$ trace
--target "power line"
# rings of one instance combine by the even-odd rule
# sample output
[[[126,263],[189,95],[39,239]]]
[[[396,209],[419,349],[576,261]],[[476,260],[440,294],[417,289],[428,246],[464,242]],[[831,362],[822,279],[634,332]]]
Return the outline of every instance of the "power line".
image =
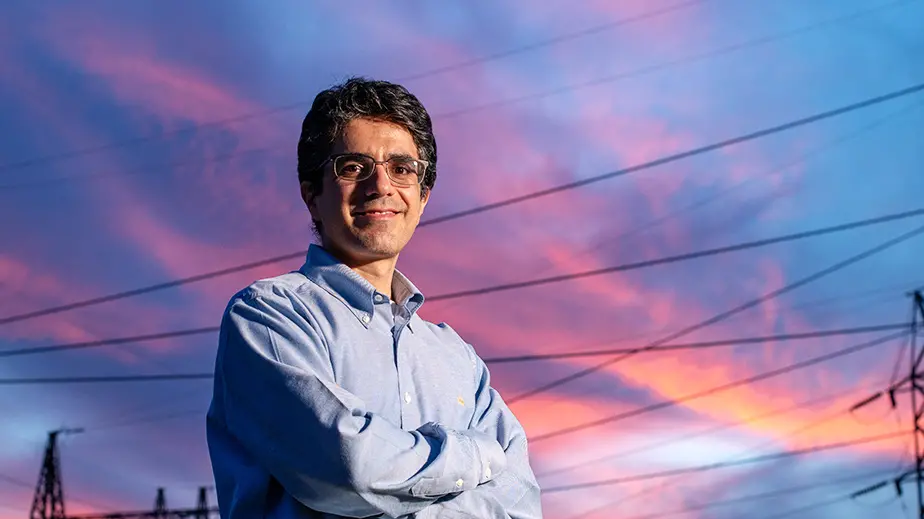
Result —
[[[200,380],[213,378],[213,373],[204,372],[202,373],[168,374],[132,375],[69,377],[0,378],[0,385],[64,384],[77,383],[107,383],[130,382],[170,381],[181,380]],[[827,359],[848,354],[881,343],[906,333],[902,332],[851,348],[850,351],[844,350],[783,368],[789,371],[820,362]],[[541,441],[546,436],[552,435],[565,434],[565,432],[559,431],[532,439],[532,441]],[[751,378],[759,380],[773,376],[765,373]],[[721,386],[722,390],[745,383],[741,381],[726,386]],[[671,406],[693,398],[689,396],[684,399],[671,402]],[[640,409],[629,413],[640,414]],[[710,391],[718,392],[718,388],[714,388]]]
[[[847,495],[848,496],[841,496],[836,498],[817,501],[807,505],[770,516],[761,517],[760,519],[781,519],[786,517],[790,517],[798,513],[804,512],[833,505],[842,502],[851,500],[851,496]]]
[[[822,228],[726,246],[609,267],[576,273],[543,278],[522,282],[497,285],[471,290],[432,296],[427,300],[434,301],[454,299],[535,286],[550,283],[618,272],[634,270],[732,252],[829,234],[916,217],[924,214],[924,209],[916,209]],[[0,351],[0,357],[6,357],[41,353],[161,339],[216,332],[219,327],[204,327],[198,328],[153,334],[50,346]],[[69,309],[127,297],[127,292],[76,303],[63,307],[56,307],[37,312],[0,319],[0,325],[24,318],[37,317],[40,312],[44,315]],[[169,284],[164,284],[133,291],[135,292],[160,290]],[[187,278],[168,283],[173,286],[189,282],[194,278]],[[252,264],[241,267],[234,267],[235,271],[250,269]],[[215,272],[198,276],[214,276]],[[643,351],[642,347],[634,350]],[[226,269],[220,275],[231,269]]]
[[[796,333],[765,336],[747,337],[710,341],[662,345],[645,351],[666,351],[709,348],[723,346],[796,340],[825,337],[858,334],[899,329],[908,326],[902,323],[894,323]],[[0,358],[59,352],[167,339],[219,332],[221,327],[204,327],[157,333],[63,344],[5,350],[0,351]],[[643,352],[641,348],[618,348],[612,349],[544,354],[498,357],[487,357],[482,360],[488,364],[508,363],[607,355],[619,353],[638,353]]]
[[[812,32],[824,26],[839,23],[866,15],[871,13],[909,3],[905,0],[901,0],[817,22],[797,28],[736,43],[704,52],[629,71],[593,79],[584,82],[572,84],[536,93],[494,101],[441,114],[441,118],[448,118],[522,102],[536,100],[554,96],[559,94],[615,82],[621,80],[645,75],[668,69],[673,66],[701,61],[795,36]]]
[[[730,194],[735,190],[740,189],[755,179],[751,178],[728,187],[683,207],[659,216],[633,228],[619,233],[603,240],[598,240],[591,246],[572,256],[572,259],[589,254],[609,243],[613,243],[654,228],[685,213],[699,210]],[[842,135],[795,157],[784,163],[780,163],[763,173],[764,176],[780,172],[794,165],[803,163],[832,148],[843,144],[871,130],[900,115],[905,115],[924,104],[919,100],[865,124],[853,131]],[[535,272],[534,277],[545,276],[546,272]],[[444,311],[458,305],[448,304],[443,307]]]
[[[819,236],[915,217],[924,214],[924,208],[863,220],[769,238],[687,253],[575,273],[552,276],[521,282],[503,284],[433,296],[427,299],[432,302],[480,295],[503,291],[518,289],[618,272],[623,272],[717,255]]]
[[[920,226],[909,232],[892,239],[798,280],[705,320],[689,326],[650,343],[643,347],[641,351],[657,347],[696,331],[703,329],[723,321],[741,312],[756,306],[822,278],[916,236],[924,231],[924,226]],[[511,404],[523,399],[528,398],[584,377],[627,358],[633,354],[624,354],[569,375],[563,377],[507,400]]]
[[[552,96],[565,91],[584,88],[593,84],[610,83],[623,79],[640,76],[677,65],[723,54],[740,49],[763,44],[813,30],[821,26],[853,18],[889,7],[893,7],[902,3],[901,1],[893,4],[886,4],[867,11],[855,12],[843,17],[819,22],[803,28],[747,41],[728,47],[717,49],[706,53],[643,68],[600,79],[594,80],[589,84],[581,84],[563,87],[549,92],[534,94],[521,98],[496,101],[487,105],[482,105],[434,115],[433,119],[444,119],[489,108],[522,101],[526,99]],[[13,189],[26,188],[80,178],[96,177],[118,173],[133,174],[152,170],[177,167],[195,162],[194,159],[176,161],[166,164],[146,166],[127,171],[93,172],[81,175],[60,176],[11,184],[0,185],[0,194]],[[252,153],[267,152],[279,147],[271,146],[230,152],[203,159],[208,164]]]
[[[584,467],[606,461],[610,461],[632,455],[643,453],[661,447],[720,432],[729,429],[733,429],[748,425],[773,417],[786,414],[822,403],[831,401],[843,396],[843,391],[839,390],[819,397],[811,398],[783,408],[778,408],[762,413],[753,415],[736,422],[724,423],[698,431],[694,433],[680,435],[670,438],[650,443],[640,447],[624,450],[592,459],[579,462],[542,472],[537,472],[536,477],[544,478],[569,472]],[[797,430],[787,432],[787,437],[797,434],[802,431]],[[825,422],[830,418],[826,418],[818,422]],[[876,388],[882,384],[875,384]]]
[[[886,292],[897,292],[908,291],[909,286],[917,287],[921,283],[902,283],[866,290],[813,299],[788,306],[788,310],[796,310],[827,307],[849,301],[854,301],[862,299],[870,299],[870,295],[882,294]],[[571,349],[582,348],[589,348],[626,343],[650,337],[670,331],[669,327],[663,326],[656,329],[651,329],[645,332],[624,336],[617,339],[606,341],[596,341],[592,344],[571,347]],[[486,357],[483,359],[487,364],[507,357],[498,357],[490,358]],[[529,355],[520,356],[523,361],[542,360]],[[640,348],[625,348],[625,350],[613,349],[614,354],[636,350]],[[663,349],[667,350],[674,349],[674,345],[665,345],[653,349],[657,351]],[[891,297],[884,298],[880,295],[876,300],[891,299]],[[583,351],[579,350],[576,354],[580,355]],[[593,350],[602,352],[603,350]]]
[[[808,448],[769,454],[754,457],[690,467],[679,468],[641,474],[546,488],[541,491],[545,494],[556,493],[646,480],[663,478],[678,475],[702,472],[731,467],[776,460],[843,448],[876,442],[901,436],[906,433],[900,431],[866,437],[848,441],[832,443]]]
[[[213,374],[209,373],[188,373],[186,374],[165,374],[143,375],[104,376],[70,377],[45,377],[23,378],[8,378],[0,379],[0,385],[21,385],[44,384],[101,383],[136,382],[170,381],[183,380],[194,380],[209,379],[213,378]]]
[[[821,488],[835,486],[846,483],[883,477],[893,473],[892,471],[886,472],[879,471],[866,473],[812,484],[795,486],[771,490],[770,491],[723,500],[706,502],[668,511],[651,513],[645,515],[633,516],[625,519],[657,519],[692,512],[733,505],[804,492]]]
[[[33,489],[33,485],[22,480],[4,474],[0,474],[0,480],[16,486],[25,487],[23,488]]]
[[[7,350],[0,350],[0,358],[63,351],[158,340],[218,332],[221,327],[202,327],[197,328],[113,338]],[[523,362],[563,358],[637,352],[641,348],[625,348],[621,349],[593,350],[553,354],[544,354],[503,357],[486,357],[482,360],[487,364],[498,363]],[[662,351],[702,348],[726,344],[731,345],[758,342],[795,340],[803,338],[804,334],[781,334],[781,335],[761,337],[748,337],[719,341],[666,345],[653,348],[653,351]],[[900,289],[908,284],[897,284],[847,295],[841,295],[808,301],[791,307],[792,309],[823,306],[835,302],[867,297],[871,294],[877,294]],[[811,334],[824,334],[818,336],[846,335],[868,331],[884,331],[904,325],[896,324],[885,324],[863,327],[807,332]],[[608,344],[621,343],[638,336],[608,342]],[[652,332],[642,336],[652,336]],[[665,327],[658,331],[666,331]]]
[[[29,489],[34,491],[34,485],[17,478],[4,474],[0,474],[0,480],[13,485]],[[68,499],[79,502],[94,508],[109,511],[114,510],[110,507],[105,507],[87,500],[71,496],[68,496]]]
[[[924,89],[924,82],[909,87],[845,106],[746,134],[682,152],[673,154],[644,163],[553,187],[491,203],[439,217],[433,218],[421,223],[420,226],[431,225],[461,218],[543,197],[647,169],[703,154],[708,152],[757,139],[823,120],[895,99],[917,93]]]
[[[788,365],[752,376],[703,390],[691,393],[679,398],[663,401],[647,406],[620,413],[581,424],[564,428],[537,436],[529,440],[534,443],[637,416],[651,412],[668,408],[697,399],[726,391],[733,388],[754,383],[855,353],[884,343],[905,335],[908,331],[903,331],[833,352]]]
[[[409,82],[493,61],[553,45],[610,29],[654,18],[700,4],[707,0],[689,0],[665,8],[661,8],[611,22],[597,25],[577,31],[486,55],[482,57],[470,59],[397,78],[396,82]],[[311,100],[303,100],[203,123],[195,124],[188,127],[155,135],[141,136],[96,146],[47,155],[0,165],[0,173],[81,156],[187,133],[209,127],[220,126],[231,123],[244,121],[288,111],[310,104]]]
[[[396,80],[398,82],[411,81],[430,76],[445,73],[504,58],[571,40],[612,29],[621,26],[658,17],[704,3],[704,0],[694,0],[692,1],[680,2],[669,6],[611,22],[601,24],[575,32],[569,33],[526,45],[488,55],[480,58],[474,58],[449,65],[432,69],[425,72],[405,76]]]
[[[656,491],[663,490],[672,484],[676,484],[676,480],[691,476],[688,474],[682,474],[668,478],[662,479],[660,484],[646,488],[638,492],[634,492],[627,497],[605,504],[602,506],[585,512],[580,515],[568,518],[571,519],[579,519],[602,510],[612,508],[618,506],[624,506],[626,502]],[[844,410],[837,412],[812,421],[784,434],[785,437],[790,438],[809,430],[829,422],[845,414]],[[752,446],[737,454],[729,457],[722,461],[733,461],[747,455],[758,455],[764,446],[771,445],[776,442],[772,439],[768,439],[760,444]]]
[[[763,137],[847,113],[890,100],[914,94],[924,89],[924,82],[916,85],[779,125],[686,151],[666,156],[647,162],[600,175],[576,181],[464,210],[420,222],[419,228],[434,225],[516,204],[587,185],[604,180],[648,169]],[[140,288],[44,309],[0,318],[0,325],[8,324],[126,298],[248,270],[305,256],[306,250],[282,255],[228,268]]]
[[[160,340],[218,332],[221,327],[214,326],[212,327],[205,327],[131,336],[53,345],[5,350],[0,351],[0,358],[37,354],[57,352],[131,343]]]
[[[174,280],[149,286],[58,306],[52,307],[37,311],[0,318],[0,325],[3,325],[58,313],[122,299],[189,284],[230,274],[244,271],[304,256],[305,251],[296,252],[207,273]]]
[[[788,341],[835,336],[851,335],[880,331],[897,330],[907,328],[907,323],[895,323],[860,327],[822,330],[810,332],[751,337],[687,343],[669,344],[647,349],[641,348],[619,348],[588,351],[497,357],[482,359],[486,363],[510,363],[568,358],[574,358],[620,354],[633,354],[638,353],[713,348],[713,347]]]
[[[816,22],[802,27],[733,44],[690,56],[581,83],[569,85],[542,92],[492,102],[437,115],[433,118],[450,118],[460,115],[520,102],[554,96],[564,92],[576,90],[660,71],[674,66],[724,55],[729,53],[810,32],[824,26],[838,23],[886,9],[909,3],[909,0],[901,0],[850,13],[842,16]],[[195,124],[188,127],[154,136],[142,136],[97,146],[37,157],[0,166],[0,172],[15,170],[39,164],[48,163],[186,133],[207,127],[239,122],[291,110],[311,103],[306,100],[296,102],[205,123]],[[705,0],[694,0],[677,4],[631,17],[485,56],[464,61],[395,79],[396,82],[410,81],[495,60],[559,43],[605,30],[663,15],[698,4]]]
[[[178,418],[195,415],[204,416],[207,412],[202,409],[188,409],[181,411],[176,411],[145,416],[135,418],[135,419],[98,426],[88,429],[88,432],[108,431],[108,430],[127,427],[133,427],[138,425],[162,422]]]

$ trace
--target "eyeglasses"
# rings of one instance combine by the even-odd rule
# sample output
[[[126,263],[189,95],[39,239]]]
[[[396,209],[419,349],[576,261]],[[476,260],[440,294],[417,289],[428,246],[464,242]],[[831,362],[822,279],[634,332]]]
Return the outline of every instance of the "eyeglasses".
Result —
[[[383,161],[378,161],[368,155],[355,153],[332,155],[321,166],[323,167],[328,162],[332,162],[334,171],[337,178],[350,182],[359,182],[370,178],[374,172],[376,165],[380,164],[384,165],[388,176],[394,185],[401,187],[409,187],[421,183],[430,162],[406,156],[395,156]]]

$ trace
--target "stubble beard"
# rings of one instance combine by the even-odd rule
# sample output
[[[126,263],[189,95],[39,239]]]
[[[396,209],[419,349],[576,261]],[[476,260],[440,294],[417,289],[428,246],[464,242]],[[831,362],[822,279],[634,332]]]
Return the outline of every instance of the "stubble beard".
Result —
[[[388,225],[374,224],[363,228],[354,228],[352,233],[354,238],[365,252],[378,256],[397,256],[402,250],[406,240],[403,239],[403,230],[400,225]]]

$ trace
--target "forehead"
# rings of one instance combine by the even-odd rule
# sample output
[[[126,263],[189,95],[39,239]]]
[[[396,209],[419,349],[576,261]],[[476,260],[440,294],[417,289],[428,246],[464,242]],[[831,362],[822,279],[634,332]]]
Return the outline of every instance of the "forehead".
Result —
[[[417,156],[417,149],[412,136],[406,129],[397,124],[384,121],[360,118],[351,120],[345,127],[339,138],[334,142],[333,153],[364,153],[374,157],[401,154]]]

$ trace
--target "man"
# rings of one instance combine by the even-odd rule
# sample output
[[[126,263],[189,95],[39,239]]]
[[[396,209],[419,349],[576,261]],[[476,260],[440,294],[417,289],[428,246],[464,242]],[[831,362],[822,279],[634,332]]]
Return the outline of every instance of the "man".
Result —
[[[416,229],[435,183],[437,154],[430,118],[418,99],[400,85],[356,78],[318,94],[305,119],[298,147],[298,169],[302,197],[308,208],[321,245],[310,245],[305,264],[297,271],[256,282],[232,297],[223,316],[216,363],[214,393],[207,421],[208,442],[222,516],[229,519],[337,517],[527,519],[541,518],[540,491],[528,461],[526,436],[520,424],[491,385],[489,372],[472,347],[447,325],[427,323],[416,314],[425,298],[396,267],[398,257]]]

